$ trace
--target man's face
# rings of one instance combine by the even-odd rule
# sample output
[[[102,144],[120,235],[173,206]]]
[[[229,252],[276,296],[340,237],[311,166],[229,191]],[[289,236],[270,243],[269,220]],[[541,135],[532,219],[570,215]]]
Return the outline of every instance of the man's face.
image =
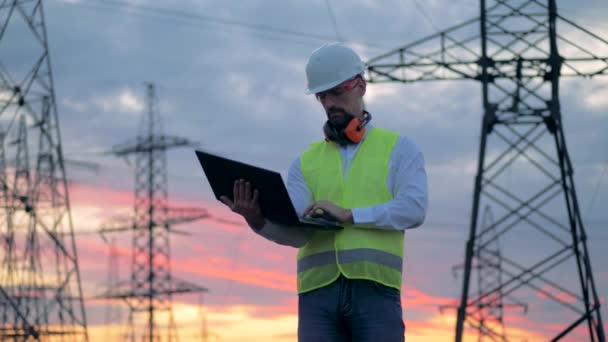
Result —
[[[361,77],[357,77],[346,81],[335,87],[315,95],[318,100],[322,105],[327,115],[329,122],[336,127],[345,127],[353,116],[357,117],[361,116],[363,111],[361,99],[365,91],[365,82]]]

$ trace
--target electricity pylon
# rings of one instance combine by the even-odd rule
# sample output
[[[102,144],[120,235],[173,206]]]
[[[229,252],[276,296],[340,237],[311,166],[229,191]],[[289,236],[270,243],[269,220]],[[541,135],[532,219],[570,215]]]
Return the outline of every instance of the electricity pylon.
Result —
[[[368,62],[367,77],[370,82],[398,82],[407,83],[438,80],[473,80],[481,83],[483,107],[477,173],[475,177],[469,236],[466,246],[463,283],[456,327],[456,341],[461,341],[466,331],[475,332],[479,324],[476,306],[485,299],[513,295],[526,302],[539,297],[544,299],[544,314],[550,317],[547,321],[530,309],[527,318],[536,323],[541,333],[550,333],[552,342],[570,335],[579,338],[584,335],[588,340],[604,342],[605,336],[583,223],[573,180],[573,168],[566,144],[559,97],[559,82],[561,77],[590,77],[608,74],[608,57],[599,56],[587,46],[608,47],[607,41],[558,14],[554,0],[481,0],[479,17],[374,58]],[[503,285],[469,298],[470,282],[477,257],[475,251],[487,249],[493,239],[499,239],[506,244],[500,258],[505,279]],[[490,239],[483,239],[478,228],[481,208],[488,203],[496,210],[495,233]],[[557,23],[567,26],[572,37],[557,32]],[[505,170],[513,168],[518,175],[511,177]],[[464,331],[465,324],[473,329]],[[505,185],[512,180],[512,187]]]
[[[103,235],[111,232],[128,231],[133,232],[132,247],[131,274],[129,282],[119,282],[117,286],[104,293],[101,298],[125,300],[129,308],[127,332],[127,339],[131,341],[178,341],[172,305],[174,295],[179,294],[208,292],[206,288],[176,279],[171,272],[170,241],[169,234],[177,232],[172,228],[175,224],[190,222],[210,216],[204,208],[171,208],[168,203],[168,192],[166,151],[171,148],[193,146],[191,142],[183,138],[164,135],[159,114],[156,109],[154,88],[153,84],[147,84],[147,112],[144,116],[136,139],[113,148],[113,153],[121,158],[134,153],[136,161],[134,214],[132,218],[123,219],[105,224],[99,232]],[[143,317],[145,329],[140,329],[135,321]],[[161,327],[159,315],[166,315],[167,319]],[[161,330],[166,330],[165,339]]]
[[[504,277],[502,266],[500,240],[494,237],[496,233],[495,220],[490,206],[486,206],[483,214],[478,248],[474,251],[475,263],[471,266],[476,272],[477,277],[476,296],[481,299],[476,302],[474,311],[475,321],[479,323],[477,327],[478,342],[489,341],[497,341],[504,342],[508,341],[508,334],[504,323],[505,309],[510,308],[522,308],[525,314],[529,306],[503,293]],[[444,305],[440,307],[440,313],[447,309],[457,309],[459,305]],[[452,267],[454,274],[463,269],[463,264]],[[488,240],[488,246],[480,249],[479,245],[485,245],[484,240]]]
[[[0,231],[2,268],[0,272],[0,339],[17,341],[42,340],[87,341],[88,336],[71,212],[53,80],[51,69],[45,20],[41,0],[13,0],[0,3],[0,100]]]
[[[109,249],[108,274],[106,284],[107,287],[106,292],[113,291],[113,289],[120,287],[120,270],[119,257],[117,247],[116,237],[112,237],[109,241],[102,233],[101,237],[108,245]],[[114,326],[114,322],[120,322],[122,319],[122,309],[111,304],[106,306],[104,312],[104,326],[106,327],[105,336],[105,341],[111,341],[115,337],[112,330],[107,327]]]

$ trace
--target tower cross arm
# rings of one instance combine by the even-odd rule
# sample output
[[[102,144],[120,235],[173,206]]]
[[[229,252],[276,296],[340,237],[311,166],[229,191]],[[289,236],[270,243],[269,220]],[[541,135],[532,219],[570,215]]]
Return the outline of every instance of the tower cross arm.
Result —
[[[155,136],[139,136],[135,139],[112,147],[112,153],[115,155],[120,157],[135,153],[144,153],[156,150],[164,150],[179,147],[194,147],[197,145],[188,139],[169,135],[159,135]]]
[[[482,37],[479,31],[480,19],[474,18],[442,31],[395,49],[371,59],[367,63],[366,78],[369,83],[387,83],[391,82],[410,83],[424,81],[455,80],[482,80],[482,67],[487,69],[489,81],[501,79],[550,79],[552,61],[547,51],[542,51],[538,46],[543,45],[536,38],[540,32],[549,28],[543,25],[534,29],[508,32],[500,24],[489,22],[487,30],[488,41],[494,43],[496,49],[484,56],[481,51]],[[559,72],[562,77],[589,77],[608,75],[608,41],[594,33],[561,16],[557,16],[565,30],[565,34],[557,34],[556,38],[561,52],[559,58]],[[584,46],[594,46],[593,50]]]
[[[189,207],[169,207],[168,210],[167,219],[167,223],[171,225],[173,224],[186,223],[208,218],[211,217],[207,210],[203,208]]]

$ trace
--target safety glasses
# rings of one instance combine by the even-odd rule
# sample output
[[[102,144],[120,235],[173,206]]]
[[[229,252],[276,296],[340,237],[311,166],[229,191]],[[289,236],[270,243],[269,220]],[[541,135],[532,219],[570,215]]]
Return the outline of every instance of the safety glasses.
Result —
[[[324,100],[328,95],[335,97],[338,97],[342,95],[346,92],[352,90],[356,85],[360,78],[359,74],[353,78],[350,79],[343,82],[337,86],[325,91],[320,92],[315,94],[316,99],[320,102]]]

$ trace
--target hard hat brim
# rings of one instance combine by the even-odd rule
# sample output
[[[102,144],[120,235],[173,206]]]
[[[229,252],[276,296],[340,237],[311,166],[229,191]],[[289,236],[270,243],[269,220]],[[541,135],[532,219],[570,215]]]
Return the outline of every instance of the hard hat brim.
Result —
[[[304,92],[309,95],[311,94],[315,94],[328,90],[337,86],[347,80],[343,80],[345,81],[340,81],[327,83],[320,86],[315,87],[311,89],[307,88]]]
[[[358,75],[362,75],[365,70],[365,66],[361,67],[361,71],[343,80],[329,82],[319,86],[311,88],[307,88],[306,87],[305,92],[307,95],[314,94],[328,90],[337,86],[342,83],[351,79],[357,76]]]

